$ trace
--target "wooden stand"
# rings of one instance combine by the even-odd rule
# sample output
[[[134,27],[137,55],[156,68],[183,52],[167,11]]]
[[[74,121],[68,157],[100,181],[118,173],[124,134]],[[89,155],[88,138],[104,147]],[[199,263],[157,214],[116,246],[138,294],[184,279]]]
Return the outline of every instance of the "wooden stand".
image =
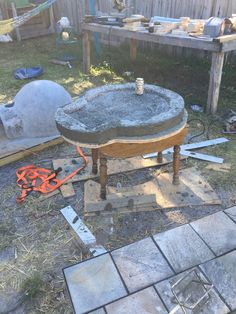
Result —
[[[100,32],[101,34],[119,36],[123,38],[128,38],[130,41],[130,57],[132,62],[136,59],[137,49],[137,41],[152,42],[162,45],[168,45],[178,47],[192,48],[212,52],[212,62],[211,67],[209,89],[208,93],[207,110],[208,113],[215,114],[217,110],[222,74],[224,59],[224,54],[228,52],[236,50],[236,34],[222,36],[214,39],[210,38],[194,38],[186,36],[176,36],[169,34],[164,36],[162,35],[153,34],[142,32],[135,32],[116,27],[113,28],[109,26],[90,23],[86,23],[82,26],[84,33],[84,39],[83,43],[84,47],[83,61],[85,73],[89,73],[90,63],[90,50],[89,35],[90,31]]]
[[[100,195],[101,199],[106,200],[107,180],[108,177],[107,172],[107,157],[118,158],[128,158],[150,153],[158,150],[158,162],[161,163],[162,161],[162,151],[170,147],[174,147],[173,162],[173,184],[178,186],[179,182],[180,154],[180,146],[183,142],[187,132],[187,127],[186,127],[180,131],[176,134],[163,139],[156,140],[152,142],[138,143],[115,143],[104,146],[97,149],[92,149],[92,157],[93,163],[92,172],[97,174],[97,162],[100,157],[100,187],[101,185]]]

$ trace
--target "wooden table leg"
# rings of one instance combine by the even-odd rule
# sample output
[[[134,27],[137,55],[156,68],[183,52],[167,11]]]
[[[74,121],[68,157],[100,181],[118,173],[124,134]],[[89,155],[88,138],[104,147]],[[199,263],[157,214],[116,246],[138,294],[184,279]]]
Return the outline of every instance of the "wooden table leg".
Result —
[[[224,53],[220,52],[213,52],[212,55],[212,62],[211,66],[210,79],[208,95],[207,108],[207,113],[214,114],[216,113],[217,109],[218,102],[221,83],[222,73],[224,61]]]
[[[130,57],[131,61],[135,61],[137,56],[137,40],[132,38],[130,40]]]
[[[90,35],[91,37],[90,31],[85,30],[83,34],[83,70],[85,74],[88,74],[90,71],[91,60],[89,59],[91,58],[90,53],[91,48],[90,43]]]
[[[99,153],[98,149],[92,149],[92,163],[93,161],[92,168],[92,172],[93,174],[97,174],[98,172],[98,164],[97,166],[98,158],[98,151]]]
[[[105,200],[106,198],[106,194],[107,178],[107,158],[103,156],[100,156],[100,181],[101,189],[100,193],[101,199]]]
[[[173,178],[173,183],[174,185],[178,185],[180,183],[179,178],[180,159],[180,147],[179,145],[175,145],[174,147],[173,160],[173,173],[174,171]]]
[[[158,152],[157,159],[157,160],[158,163],[162,163],[163,161],[163,156],[162,152]]]

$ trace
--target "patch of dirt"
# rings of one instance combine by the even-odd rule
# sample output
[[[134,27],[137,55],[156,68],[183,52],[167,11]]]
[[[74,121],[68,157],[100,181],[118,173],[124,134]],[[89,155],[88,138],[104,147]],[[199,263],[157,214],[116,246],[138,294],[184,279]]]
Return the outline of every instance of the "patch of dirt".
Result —
[[[42,279],[42,284],[35,298],[27,299],[24,303],[24,308],[27,313],[71,313],[72,311],[70,303],[66,295],[64,278],[62,272],[63,267],[76,263],[84,258],[81,248],[77,244],[75,236],[61,214],[60,209],[68,205],[72,206],[82,218],[83,214],[83,182],[74,183],[76,195],[70,199],[64,200],[60,193],[50,198],[43,200],[39,199],[37,193],[32,193],[22,205],[18,206],[15,201],[17,195],[19,191],[15,183],[15,171],[18,167],[32,163],[46,167],[52,167],[51,161],[54,157],[76,157],[76,151],[72,145],[62,144],[10,165],[0,168],[0,200],[2,209],[0,219],[0,250],[9,247],[16,248],[17,257],[7,263],[0,264],[1,281],[0,288],[0,296],[4,298],[8,289],[15,291],[19,294],[24,292],[21,288],[25,281],[30,279],[37,271]],[[222,201],[222,206],[202,206],[170,209],[128,214],[115,213],[111,216],[104,217],[98,216],[86,219],[86,223],[102,245],[109,249],[113,249],[127,244],[151,235],[189,222],[236,204],[234,190],[218,188],[217,192]],[[142,183],[151,178],[152,173],[159,170],[150,168],[117,175],[109,176],[109,184],[115,186],[130,186]],[[185,168],[189,164],[181,163]]]

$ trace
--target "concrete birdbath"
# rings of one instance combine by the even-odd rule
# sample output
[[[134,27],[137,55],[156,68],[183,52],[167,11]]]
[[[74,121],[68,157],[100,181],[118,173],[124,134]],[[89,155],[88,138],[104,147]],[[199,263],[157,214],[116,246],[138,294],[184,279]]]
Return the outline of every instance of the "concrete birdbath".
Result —
[[[58,130],[66,140],[79,146],[92,148],[93,166],[93,172],[97,173],[97,163],[98,155],[100,158],[100,170],[101,198],[106,198],[107,169],[106,162],[106,157],[121,158],[125,158],[137,156],[155,151],[159,152],[157,161],[162,162],[162,151],[167,148],[174,146],[174,175],[173,184],[179,184],[179,146],[183,143],[186,132],[187,114],[184,108],[184,101],[181,96],[171,91],[152,85],[145,85],[144,94],[140,96],[135,94],[135,84],[129,83],[120,85],[109,85],[89,90],[75,102],[57,110],[56,115],[56,122]]]

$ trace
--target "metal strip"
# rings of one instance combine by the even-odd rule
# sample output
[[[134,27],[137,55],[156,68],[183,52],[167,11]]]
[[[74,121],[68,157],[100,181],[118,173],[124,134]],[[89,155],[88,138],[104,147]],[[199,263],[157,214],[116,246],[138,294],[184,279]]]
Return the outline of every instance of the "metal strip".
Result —
[[[209,146],[216,145],[228,142],[229,140],[225,138],[218,138],[216,139],[203,141],[201,142],[194,143],[182,145],[180,146],[181,148],[181,153],[182,155],[182,150],[190,150],[194,149],[203,148]],[[156,151],[155,153],[152,153],[144,155],[143,158],[149,158],[156,157],[157,155]],[[171,153],[173,152],[173,148],[171,148],[164,151],[163,150],[163,154]]]

